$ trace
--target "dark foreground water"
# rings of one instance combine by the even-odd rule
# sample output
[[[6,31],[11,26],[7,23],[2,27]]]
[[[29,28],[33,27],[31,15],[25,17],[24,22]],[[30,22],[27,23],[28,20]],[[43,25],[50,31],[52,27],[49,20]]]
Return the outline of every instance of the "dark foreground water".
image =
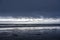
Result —
[[[0,28],[0,40],[60,40],[60,27],[17,27],[19,28],[15,27],[13,28]]]

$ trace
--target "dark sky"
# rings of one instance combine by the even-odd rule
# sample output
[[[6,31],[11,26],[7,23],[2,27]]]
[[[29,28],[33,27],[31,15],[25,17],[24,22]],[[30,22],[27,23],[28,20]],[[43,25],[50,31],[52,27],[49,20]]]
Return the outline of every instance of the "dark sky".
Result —
[[[60,0],[0,0],[0,16],[15,16],[15,17],[19,16],[32,17],[38,17],[42,16],[47,17],[60,17]]]

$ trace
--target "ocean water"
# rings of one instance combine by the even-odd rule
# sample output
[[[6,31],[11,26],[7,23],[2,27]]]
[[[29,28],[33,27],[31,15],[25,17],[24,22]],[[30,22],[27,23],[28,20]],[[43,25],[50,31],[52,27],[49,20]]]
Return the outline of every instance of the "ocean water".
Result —
[[[0,28],[0,40],[60,40],[60,26],[51,26],[45,27],[47,26],[43,27],[39,26],[41,27],[12,27]]]

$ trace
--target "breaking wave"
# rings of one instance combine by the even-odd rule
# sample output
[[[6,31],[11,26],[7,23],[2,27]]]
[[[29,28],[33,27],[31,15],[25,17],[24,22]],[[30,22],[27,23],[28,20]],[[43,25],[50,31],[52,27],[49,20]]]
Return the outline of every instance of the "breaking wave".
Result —
[[[0,23],[9,23],[16,24],[14,23],[19,24],[25,24],[23,23],[34,24],[35,23],[36,24],[40,23],[41,24],[60,24],[60,18],[46,18],[42,17],[38,18],[28,17],[16,17],[18,18],[12,17],[0,17]]]

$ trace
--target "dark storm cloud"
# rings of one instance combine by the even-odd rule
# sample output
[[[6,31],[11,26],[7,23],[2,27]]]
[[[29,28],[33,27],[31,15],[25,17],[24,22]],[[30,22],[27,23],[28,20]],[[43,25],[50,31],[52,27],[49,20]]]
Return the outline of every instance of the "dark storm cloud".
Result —
[[[0,0],[1,3],[0,3],[1,5],[0,5],[0,12],[4,12],[5,14],[2,14],[2,13],[0,15],[3,15],[3,16],[6,15],[6,16],[8,15],[9,16],[10,15],[10,16],[36,16],[36,17],[41,15],[43,15],[43,16],[48,16],[48,15],[54,17],[54,16],[60,16],[59,11],[60,11],[60,0]],[[14,12],[13,14],[9,12]],[[19,12],[17,13],[17,12]],[[55,15],[54,14],[55,14]],[[53,15],[54,15],[54,16]]]

